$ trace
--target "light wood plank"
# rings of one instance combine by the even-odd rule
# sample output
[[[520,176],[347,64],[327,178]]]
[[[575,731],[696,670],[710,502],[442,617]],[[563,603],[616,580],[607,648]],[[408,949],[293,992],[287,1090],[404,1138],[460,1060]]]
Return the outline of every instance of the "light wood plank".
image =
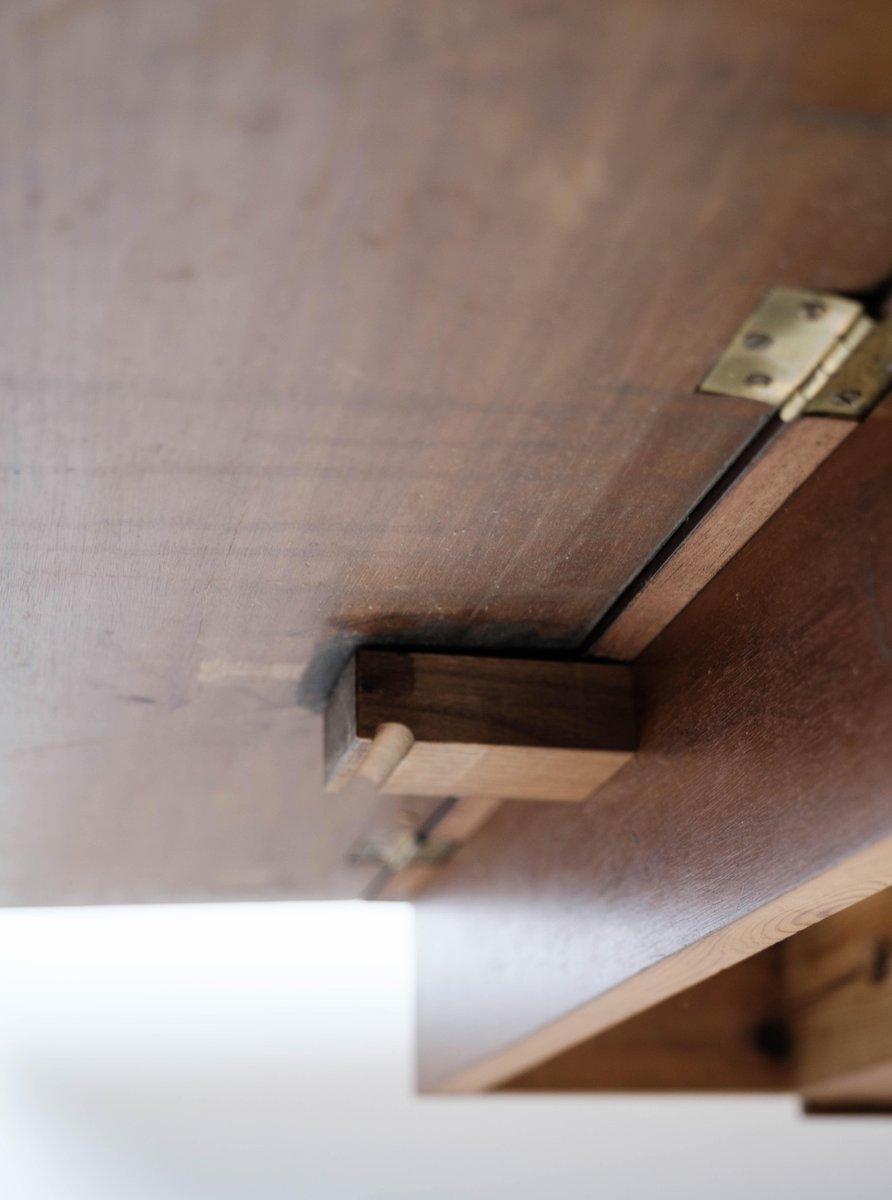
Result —
[[[785,961],[785,988],[797,1049],[797,1078],[808,1105],[847,1108],[884,1106],[892,1111],[892,892],[886,891],[816,926],[790,942]]]
[[[679,994],[511,1080],[502,1090],[529,1092],[773,1092],[794,1090],[792,1044],[787,1034],[780,947],[771,947]]]

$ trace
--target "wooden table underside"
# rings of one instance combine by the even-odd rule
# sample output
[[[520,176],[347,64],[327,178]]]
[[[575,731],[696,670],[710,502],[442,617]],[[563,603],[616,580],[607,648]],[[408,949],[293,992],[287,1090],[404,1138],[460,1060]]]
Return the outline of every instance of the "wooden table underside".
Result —
[[[892,884],[892,399],[886,400],[645,652],[636,667],[644,701],[641,742],[634,761],[583,806],[505,804],[421,897],[417,910],[421,1078],[425,1088],[465,1090],[498,1086],[602,1030]]]
[[[344,862],[358,834],[398,820],[403,805],[349,793],[334,802],[322,793],[318,706],[353,645],[362,641],[572,650],[762,421],[763,405],[694,394],[697,383],[743,315],[775,283],[846,289],[869,286],[892,264],[889,40],[892,12],[884,0],[784,4],[560,0],[556,3],[316,0],[86,0],[81,3],[10,0],[0,11],[0,216],[3,473],[0,898],[7,903],[346,896],[361,893],[371,875]]]

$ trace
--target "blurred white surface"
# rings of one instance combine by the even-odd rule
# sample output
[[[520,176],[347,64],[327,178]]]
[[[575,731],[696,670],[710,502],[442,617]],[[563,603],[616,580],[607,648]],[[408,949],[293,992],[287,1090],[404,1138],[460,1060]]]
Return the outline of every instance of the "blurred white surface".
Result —
[[[417,1098],[412,1094],[411,911],[401,905],[281,905],[1,911],[0,929],[0,1195],[18,1200],[420,1200],[653,1198],[831,1198],[846,1193],[868,1200],[889,1196],[890,1129],[882,1120],[803,1120],[787,1099]]]

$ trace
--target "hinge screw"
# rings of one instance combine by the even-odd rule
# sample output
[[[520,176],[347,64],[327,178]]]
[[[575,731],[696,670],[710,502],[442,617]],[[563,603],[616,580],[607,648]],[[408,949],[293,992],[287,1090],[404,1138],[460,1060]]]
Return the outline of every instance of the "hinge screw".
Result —
[[[838,393],[835,398],[837,403],[846,407],[850,407],[858,402],[862,397],[861,391],[853,389]]]
[[[766,348],[772,344],[773,339],[770,335],[759,332],[749,332],[744,339],[744,344],[747,349],[754,350]]]
[[[826,311],[826,304],[818,300],[808,300],[802,303],[802,310],[806,317],[813,320],[823,316]]]
[[[745,383],[750,386],[759,387],[769,386],[773,381],[770,375],[760,372],[754,372],[746,376]]]

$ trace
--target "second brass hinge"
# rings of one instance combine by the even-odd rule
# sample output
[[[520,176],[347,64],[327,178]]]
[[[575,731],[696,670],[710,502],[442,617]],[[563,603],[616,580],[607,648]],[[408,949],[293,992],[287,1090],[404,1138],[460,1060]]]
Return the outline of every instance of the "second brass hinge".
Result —
[[[877,322],[867,315],[861,302],[842,296],[790,288],[776,288],[769,292],[757,308],[738,329],[724,353],[699,386],[701,392],[759,400],[777,407],[783,421],[791,421],[806,413],[860,420],[892,386],[892,321]]]
[[[368,839],[363,841],[350,852],[349,861],[354,865],[372,865],[384,868],[394,874],[413,866],[444,866],[460,848],[457,842],[434,840],[407,829],[388,839]]]

